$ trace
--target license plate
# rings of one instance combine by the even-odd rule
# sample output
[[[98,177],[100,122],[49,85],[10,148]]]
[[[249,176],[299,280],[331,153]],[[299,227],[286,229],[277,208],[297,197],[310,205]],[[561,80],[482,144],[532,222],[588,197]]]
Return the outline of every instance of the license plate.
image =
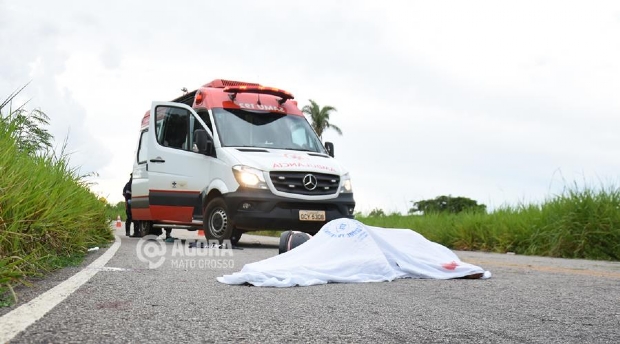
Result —
[[[325,221],[325,211],[316,211],[304,210],[300,210],[299,213],[299,220],[302,221]]]

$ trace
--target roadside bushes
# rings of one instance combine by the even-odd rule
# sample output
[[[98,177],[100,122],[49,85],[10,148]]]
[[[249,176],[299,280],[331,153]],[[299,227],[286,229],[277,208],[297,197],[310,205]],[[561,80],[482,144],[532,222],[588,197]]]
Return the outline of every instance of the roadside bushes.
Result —
[[[119,215],[120,216],[121,216],[122,221],[126,221],[126,217],[125,202],[121,201],[122,202],[119,202],[114,205],[108,204],[106,201],[106,217],[112,221],[115,221]]]
[[[572,189],[567,189],[564,193],[557,195],[538,205],[521,205],[514,207],[504,207],[490,213],[472,212],[464,212],[456,214],[400,215],[392,215],[383,217],[357,216],[358,220],[369,225],[384,227],[413,229],[431,240],[456,250],[477,250],[493,252],[513,252],[519,254],[555,257],[620,261],[620,189],[613,187],[605,187],[598,189],[587,187],[579,187],[575,185]]]
[[[26,277],[33,276],[66,265],[77,257],[83,256],[88,247],[108,244],[113,237],[106,211],[106,204],[90,191],[85,181],[72,169],[68,166],[68,159],[65,155],[59,158],[48,152],[43,153],[25,149],[19,145],[15,124],[9,115],[0,119],[0,304],[6,303],[6,292],[16,284],[26,282]]]

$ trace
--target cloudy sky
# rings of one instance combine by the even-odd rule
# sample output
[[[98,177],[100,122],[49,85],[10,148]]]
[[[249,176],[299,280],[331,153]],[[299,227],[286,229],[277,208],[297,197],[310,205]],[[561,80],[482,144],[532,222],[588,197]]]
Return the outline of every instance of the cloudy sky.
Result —
[[[338,108],[330,120],[344,131],[343,137],[328,131],[323,138],[335,144],[336,157],[350,170],[359,211],[381,208],[388,212],[406,212],[413,201],[448,195],[469,197],[492,208],[541,201],[573,185],[615,186],[620,172],[620,3],[613,1],[276,1],[64,1],[0,0],[0,99],[29,82],[17,102],[30,101],[26,107],[43,109],[52,119],[51,130],[59,146],[67,136],[71,161],[83,174],[95,172],[92,189],[113,203],[122,200],[121,191],[131,169],[140,121],[152,100],[170,100],[180,95],[183,86],[191,90],[216,78],[257,82],[291,91],[303,107],[309,99]]]

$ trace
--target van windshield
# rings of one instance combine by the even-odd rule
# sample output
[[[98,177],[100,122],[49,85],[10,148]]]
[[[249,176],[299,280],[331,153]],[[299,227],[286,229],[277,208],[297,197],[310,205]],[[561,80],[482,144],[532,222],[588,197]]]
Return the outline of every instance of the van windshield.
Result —
[[[325,149],[305,118],[300,116],[274,113],[261,111],[252,111],[233,109],[214,108],[213,113],[216,127],[222,146],[231,147],[250,147],[307,151],[326,154]]]

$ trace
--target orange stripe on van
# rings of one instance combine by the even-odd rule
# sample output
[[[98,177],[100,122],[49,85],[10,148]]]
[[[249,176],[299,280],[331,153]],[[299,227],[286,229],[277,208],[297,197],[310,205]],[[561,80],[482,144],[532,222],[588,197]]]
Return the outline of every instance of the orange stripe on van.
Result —
[[[150,205],[150,210],[152,219],[157,220],[162,220],[184,222],[191,223],[193,215],[194,208],[192,207],[170,206]]]
[[[153,220],[150,209],[146,208],[132,208],[132,216],[134,220]]]
[[[151,189],[150,192],[170,193],[174,193],[193,194],[200,194],[200,192],[198,191],[180,190],[163,190]]]

